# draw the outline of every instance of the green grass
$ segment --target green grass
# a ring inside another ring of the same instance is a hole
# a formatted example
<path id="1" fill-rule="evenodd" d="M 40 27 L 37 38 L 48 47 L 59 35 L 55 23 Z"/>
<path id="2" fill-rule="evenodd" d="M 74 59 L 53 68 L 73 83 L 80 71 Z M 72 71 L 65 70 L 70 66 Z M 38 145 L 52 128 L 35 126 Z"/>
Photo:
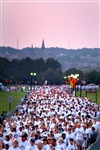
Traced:
<path id="1" fill-rule="evenodd" d="M 21 98 L 26 95 L 27 95 L 28 89 L 28 88 L 27 86 L 25 92 L 21 92 L 20 90 L 16 91 L 10 92 L 3 91 L 2 93 L 0 90 L 0 113 L 1 115 L 2 111 L 7 111 L 8 114 L 9 112 L 9 104 L 8 99 L 9 95 L 12 95 L 13 96 L 13 100 L 11 104 L 11 110 L 14 110 L 15 106 L 21 102 Z"/>
<path id="2" fill-rule="evenodd" d="M 87 93 L 87 97 L 90 98 L 90 99 L 92 102 L 96 102 L 96 95 L 93 93 Z M 97 92 L 97 104 L 100 104 L 100 90 L 98 91 Z M 82 96 L 86 97 L 86 92 L 84 91 L 82 91 Z M 79 96 L 80 94 L 80 92 L 77 92 L 76 95 Z"/>

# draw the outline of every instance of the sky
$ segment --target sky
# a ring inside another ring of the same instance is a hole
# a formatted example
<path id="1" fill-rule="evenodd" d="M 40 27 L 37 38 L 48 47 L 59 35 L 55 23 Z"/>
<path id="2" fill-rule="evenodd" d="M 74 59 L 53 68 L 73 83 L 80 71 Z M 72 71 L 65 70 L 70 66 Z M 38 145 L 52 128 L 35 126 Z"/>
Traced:
<path id="1" fill-rule="evenodd" d="M 77 1 L 73 0 L 69 1 L 67 0 L 63 1 L 59 0 L 47 0 L 43 1 L 35 0 L 1 0 L 0 3 L 0 46 L 8 46 L 20 49 L 27 47 L 31 47 L 32 44 L 34 48 L 35 47 L 41 47 L 43 38 L 44 40 L 45 46 L 46 48 L 53 47 L 60 47 L 68 49 L 80 49 L 85 47 L 90 48 L 99 48 L 100 46 L 100 12 L 100 4 L 99 0 L 81 0 Z"/>

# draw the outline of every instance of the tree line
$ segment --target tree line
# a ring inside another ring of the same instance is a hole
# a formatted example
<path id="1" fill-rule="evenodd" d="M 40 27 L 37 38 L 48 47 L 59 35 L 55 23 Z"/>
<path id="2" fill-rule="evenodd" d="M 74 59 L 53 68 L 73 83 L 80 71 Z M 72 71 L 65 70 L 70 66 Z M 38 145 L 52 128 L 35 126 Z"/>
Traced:
<path id="1" fill-rule="evenodd" d="M 68 80 L 68 76 L 72 74 L 79 74 L 79 80 L 78 82 L 80 85 L 81 81 L 86 81 L 87 84 L 93 83 L 98 84 L 100 84 L 100 72 L 98 72 L 94 70 L 91 71 L 86 73 L 82 72 L 82 71 L 75 68 L 70 68 L 72 69 L 66 70 L 64 73 L 62 70 L 61 64 L 56 60 L 53 59 L 55 58 L 48 58 L 47 60 L 43 60 L 43 58 L 33 59 L 27 57 L 27 58 L 20 60 L 15 59 L 11 60 L 11 61 L 5 58 L 0 57 L 0 82 L 1 82 L 5 84 L 20 84 L 18 83 L 25 84 L 30 84 L 32 80 L 32 83 L 41 84 L 43 84 L 46 80 L 48 83 L 49 84 L 57 84 L 57 85 L 65 83 L 65 79 L 66 81 Z M 31 76 L 31 73 L 33 73 L 33 76 Z M 36 73 L 36 76 L 34 76 L 34 73 Z M 64 78 L 65 77 L 67 78 Z"/>

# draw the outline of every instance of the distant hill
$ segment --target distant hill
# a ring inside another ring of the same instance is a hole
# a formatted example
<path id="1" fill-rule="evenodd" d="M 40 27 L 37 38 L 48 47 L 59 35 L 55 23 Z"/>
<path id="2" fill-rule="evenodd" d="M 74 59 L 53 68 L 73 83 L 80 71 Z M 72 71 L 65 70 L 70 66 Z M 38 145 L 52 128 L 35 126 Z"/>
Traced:
<path id="1" fill-rule="evenodd" d="M 90 48 L 76 49 L 78 50 L 70 49 L 70 50 L 62 48 L 56 47 L 55 48 L 53 47 L 47 48 L 43 47 L 39 48 L 35 47 L 36 48 L 31 47 L 27 47 L 20 50 L 15 49 L 11 47 L 0 47 L 0 57 L 4 57 L 10 60 L 15 59 L 19 59 L 19 60 L 23 59 L 27 57 L 29 57 L 33 59 L 41 58 L 42 57 L 45 61 L 48 58 L 53 58 L 57 60 L 61 63 L 62 67 L 63 71 L 64 70 L 75 67 L 75 68 L 84 70 L 89 70 L 93 69 L 100 70 L 100 48 L 93 48 L 95 49 Z"/>

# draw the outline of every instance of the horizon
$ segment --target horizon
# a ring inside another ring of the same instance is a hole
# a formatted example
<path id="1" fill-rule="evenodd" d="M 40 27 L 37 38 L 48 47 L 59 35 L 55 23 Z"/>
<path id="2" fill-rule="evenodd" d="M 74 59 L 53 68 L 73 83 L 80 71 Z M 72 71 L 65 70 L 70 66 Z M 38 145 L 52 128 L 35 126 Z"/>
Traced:
<path id="1" fill-rule="evenodd" d="M 57 47 L 51 47 L 53 46 L 49 47 L 45 47 L 46 49 L 53 48 L 60 48 L 58 49 L 62 48 L 60 49 L 71 50 L 76 50 L 89 49 L 100 49 L 99 47 L 89 48 L 86 47 L 74 49 L 69 49 L 61 47 L 55 46 Z M 1 49 L 3 47 L 8 48 L 12 48 L 16 50 L 22 50 L 26 48 L 33 48 L 30 46 L 31 47 L 27 46 L 22 48 L 23 49 L 19 49 L 9 46 L 0 46 Z M 37 48 L 41 49 L 41 47 L 32 47 L 34 48 L 32 49 Z"/>

